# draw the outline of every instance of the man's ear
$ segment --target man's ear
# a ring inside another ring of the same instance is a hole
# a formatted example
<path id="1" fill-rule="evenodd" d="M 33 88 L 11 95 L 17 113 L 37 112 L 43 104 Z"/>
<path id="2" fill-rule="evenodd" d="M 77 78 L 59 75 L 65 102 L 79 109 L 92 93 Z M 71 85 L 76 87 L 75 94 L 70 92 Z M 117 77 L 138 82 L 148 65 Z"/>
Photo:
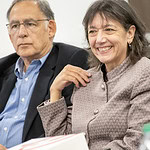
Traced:
<path id="1" fill-rule="evenodd" d="M 56 31 L 56 22 L 53 20 L 49 20 L 48 29 L 49 34 L 49 38 L 54 38 Z"/>
<path id="2" fill-rule="evenodd" d="M 133 25 L 131 25 L 129 29 L 127 35 L 128 33 L 128 43 L 132 43 L 133 40 L 135 35 L 136 27 Z"/>
<path id="3" fill-rule="evenodd" d="M 13 42 L 13 40 L 11 34 L 9 34 L 9 37 L 12 44 Z"/>

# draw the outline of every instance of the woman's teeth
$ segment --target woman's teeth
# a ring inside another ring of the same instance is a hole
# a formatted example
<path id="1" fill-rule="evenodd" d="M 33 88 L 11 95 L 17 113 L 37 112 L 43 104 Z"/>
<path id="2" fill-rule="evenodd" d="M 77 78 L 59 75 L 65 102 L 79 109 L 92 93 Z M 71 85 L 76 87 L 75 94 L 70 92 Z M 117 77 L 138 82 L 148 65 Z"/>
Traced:
<path id="1" fill-rule="evenodd" d="M 99 51 L 106 51 L 110 49 L 111 49 L 111 45 L 110 47 L 98 48 Z"/>

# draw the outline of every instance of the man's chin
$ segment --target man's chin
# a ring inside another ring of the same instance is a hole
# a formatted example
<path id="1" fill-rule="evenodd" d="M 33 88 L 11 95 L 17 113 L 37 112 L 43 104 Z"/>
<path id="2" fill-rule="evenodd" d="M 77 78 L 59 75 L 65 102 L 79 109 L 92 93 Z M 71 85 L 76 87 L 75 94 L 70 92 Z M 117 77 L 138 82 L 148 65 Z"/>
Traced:
<path id="1" fill-rule="evenodd" d="M 22 53 L 16 53 L 23 59 L 27 59 L 32 57 L 33 56 L 28 54 Z"/>

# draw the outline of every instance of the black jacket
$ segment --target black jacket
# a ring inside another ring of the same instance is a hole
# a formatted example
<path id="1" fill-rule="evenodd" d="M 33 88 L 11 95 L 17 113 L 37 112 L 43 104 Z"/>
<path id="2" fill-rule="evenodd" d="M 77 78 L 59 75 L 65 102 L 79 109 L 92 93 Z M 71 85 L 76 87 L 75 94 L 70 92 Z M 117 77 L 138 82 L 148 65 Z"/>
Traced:
<path id="1" fill-rule="evenodd" d="M 32 94 L 27 112 L 24 125 L 23 131 L 22 142 L 26 141 L 30 139 L 38 137 L 43 134 L 44 134 L 44 131 L 41 120 L 36 108 L 39 104 L 48 99 L 49 99 L 49 90 L 52 83 L 55 78 L 60 71 L 68 64 L 70 64 L 82 67 L 82 68 L 87 69 L 87 57 L 88 55 L 86 51 L 82 49 L 69 45 L 61 43 L 54 43 L 53 48 L 50 54 L 44 64 L 41 68 Z M 15 53 L 1 59 L 0 60 L 0 113 L 3 111 L 16 82 L 17 81 L 14 72 L 15 63 L 19 57 L 16 53 Z M 67 105 L 71 105 L 70 101 L 70 97 L 72 93 L 73 88 L 73 84 L 68 87 L 66 87 L 63 91 L 63 96 L 65 96 Z"/>

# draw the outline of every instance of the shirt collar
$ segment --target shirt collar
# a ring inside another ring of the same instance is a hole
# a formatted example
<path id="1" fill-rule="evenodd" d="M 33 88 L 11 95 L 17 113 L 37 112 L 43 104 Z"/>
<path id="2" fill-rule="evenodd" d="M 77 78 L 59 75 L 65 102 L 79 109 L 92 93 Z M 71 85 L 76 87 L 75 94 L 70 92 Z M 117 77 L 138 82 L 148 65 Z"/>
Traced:
<path id="1" fill-rule="evenodd" d="M 23 69 L 24 67 L 24 63 L 22 58 L 20 57 L 19 57 L 16 63 L 14 72 L 17 77 L 22 77 L 24 73 Z M 39 59 L 36 59 L 31 62 L 31 64 L 35 63 L 36 62 L 40 62 L 39 65 L 40 63 L 40 68 L 38 69 L 40 69 L 46 60 L 49 54 L 50 54 L 50 50 L 46 55 Z"/>
<path id="2" fill-rule="evenodd" d="M 106 68 L 105 64 L 102 64 L 101 66 L 101 70 L 103 74 L 103 78 L 105 82 L 106 82 L 116 77 L 121 74 L 125 71 L 126 71 L 126 69 L 132 66 L 131 62 L 128 56 L 120 65 L 116 67 L 112 70 L 110 72 L 106 72 Z"/>

